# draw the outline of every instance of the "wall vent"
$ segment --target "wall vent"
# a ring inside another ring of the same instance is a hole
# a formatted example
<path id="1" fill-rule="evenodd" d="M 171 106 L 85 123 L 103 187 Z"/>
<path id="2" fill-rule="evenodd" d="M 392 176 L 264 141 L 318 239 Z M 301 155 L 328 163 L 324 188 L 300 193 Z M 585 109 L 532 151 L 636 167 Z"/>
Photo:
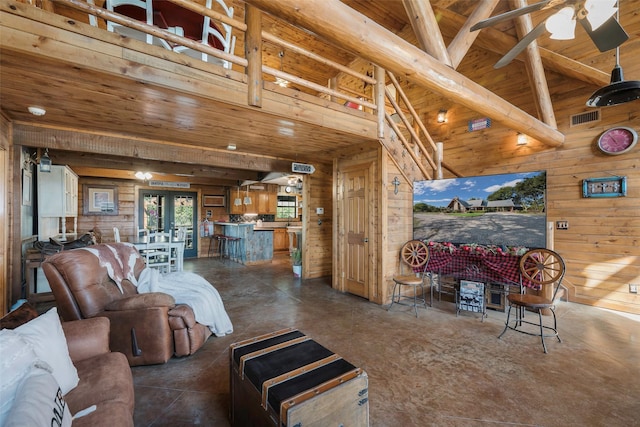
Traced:
<path id="1" fill-rule="evenodd" d="M 570 116 L 571 127 L 581 125 L 587 123 L 600 121 L 600 109 L 595 110 L 577 114 Z"/>

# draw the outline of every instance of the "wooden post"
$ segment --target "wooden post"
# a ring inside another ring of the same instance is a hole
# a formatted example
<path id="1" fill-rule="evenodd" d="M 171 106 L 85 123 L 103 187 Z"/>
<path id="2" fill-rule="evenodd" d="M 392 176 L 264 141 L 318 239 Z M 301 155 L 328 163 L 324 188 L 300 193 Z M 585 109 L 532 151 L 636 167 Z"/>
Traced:
<path id="1" fill-rule="evenodd" d="M 378 130 L 378 137 L 382 138 L 386 137 L 384 133 L 385 123 L 385 70 L 378 66 L 374 66 L 374 77 L 376 81 L 375 86 L 375 103 L 377 106 Z"/>
<path id="2" fill-rule="evenodd" d="M 443 142 L 436 142 L 436 148 L 437 146 L 436 155 L 436 160 L 437 168 L 436 175 L 437 179 L 443 179 L 443 172 L 442 168 L 443 156 L 444 147 L 443 149 Z"/>
<path id="3" fill-rule="evenodd" d="M 428 1 L 420 0 L 403 0 L 403 4 L 409 18 L 410 23 L 421 47 L 424 51 L 428 53 L 445 64 L 451 66 L 451 60 L 438 25 L 433 9 Z"/>
<path id="4" fill-rule="evenodd" d="M 248 104 L 252 106 L 262 107 L 262 89 L 263 85 L 262 72 L 262 62 L 261 11 L 252 6 L 247 4 L 245 14 L 245 22 L 247 26 L 247 30 L 245 34 L 245 57 L 248 62 L 246 69 L 248 89 Z"/>
<path id="5" fill-rule="evenodd" d="M 557 125 L 542 62 L 536 40 L 528 45 L 525 51 L 526 58 L 525 63 L 527 72 L 531 86 L 534 92 L 534 98 L 540 119 L 548 125 L 557 129 Z M 531 17 L 527 14 L 516 19 L 516 29 L 519 37 L 523 37 L 533 29 Z M 514 9 L 527 6 L 526 0 L 511 0 L 510 4 Z"/>

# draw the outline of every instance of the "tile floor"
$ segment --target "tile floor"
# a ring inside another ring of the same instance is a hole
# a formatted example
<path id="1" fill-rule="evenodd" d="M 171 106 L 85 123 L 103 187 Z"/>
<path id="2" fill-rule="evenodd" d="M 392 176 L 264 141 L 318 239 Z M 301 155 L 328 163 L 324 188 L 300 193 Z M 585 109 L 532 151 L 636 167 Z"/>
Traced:
<path id="1" fill-rule="evenodd" d="M 288 327 L 298 328 L 313 339 L 367 372 L 369 380 L 370 426 L 640 426 L 640 317 L 577 304 L 562 302 L 558 310 L 562 343 L 548 339 L 549 354 L 543 354 L 539 339 L 509 331 L 499 341 L 497 337 L 503 328 L 505 313 L 490 310 L 484 323 L 476 314 L 466 313 L 456 317 L 453 303 L 439 302 L 416 317 L 409 308 L 395 306 L 392 311 L 354 296 L 333 291 L 328 278 L 302 281 L 293 277 L 287 258 L 268 266 L 245 266 L 213 259 L 185 260 L 185 269 L 202 275 L 219 290 L 234 326 L 234 333 L 224 337 L 211 337 L 197 353 L 189 357 L 170 360 L 167 364 L 133 368 L 136 397 L 135 426 L 229 426 L 229 344 Z"/>

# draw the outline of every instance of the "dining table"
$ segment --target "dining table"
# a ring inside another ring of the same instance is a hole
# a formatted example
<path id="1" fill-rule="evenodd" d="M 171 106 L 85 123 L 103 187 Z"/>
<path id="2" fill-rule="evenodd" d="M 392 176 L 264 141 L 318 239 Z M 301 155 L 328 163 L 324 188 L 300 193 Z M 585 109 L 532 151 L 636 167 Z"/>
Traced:
<path id="1" fill-rule="evenodd" d="M 139 237 L 131 242 L 138 250 L 142 254 L 149 243 L 161 243 L 165 242 L 168 243 L 172 256 L 175 261 L 172 265 L 171 271 L 182 271 L 184 263 L 184 255 L 185 241 L 181 239 L 178 239 L 172 236 L 167 238 L 166 236 L 152 236 L 145 235 Z"/>

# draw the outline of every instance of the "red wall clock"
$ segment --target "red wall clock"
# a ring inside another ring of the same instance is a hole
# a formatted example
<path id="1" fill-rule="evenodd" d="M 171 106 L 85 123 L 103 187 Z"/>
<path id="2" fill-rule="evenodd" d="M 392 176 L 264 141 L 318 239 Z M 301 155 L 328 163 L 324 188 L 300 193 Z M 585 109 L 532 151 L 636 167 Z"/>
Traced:
<path id="1" fill-rule="evenodd" d="M 614 155 L 623 154 L 630 151 L 636 144 L 638 140 L 638 135 L 635 130 L 627 127 L 614 127 L 603 132 L 599 137 L 597 143 L 598 148 L 605 154 Z"/>

